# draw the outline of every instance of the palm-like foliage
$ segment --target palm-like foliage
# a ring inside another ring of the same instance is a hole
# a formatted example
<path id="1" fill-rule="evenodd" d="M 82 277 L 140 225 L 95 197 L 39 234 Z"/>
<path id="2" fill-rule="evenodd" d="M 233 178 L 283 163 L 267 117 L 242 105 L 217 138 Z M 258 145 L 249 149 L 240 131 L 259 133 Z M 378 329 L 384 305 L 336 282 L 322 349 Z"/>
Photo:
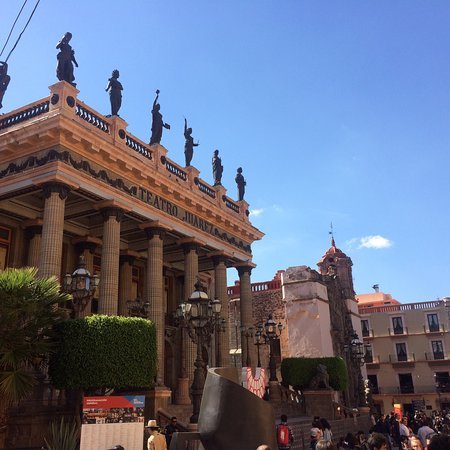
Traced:
<path id="1" fill-rule="evenodd" d="M 64 421 L 64 418 L 62 418 L 60 423 L 56 422 L 52 422 L 49 428 L 48 437 L 44 438 L 48 450 L 75 450 L 77 447 L 79 436 L 79 429 L 75 422 L 70 423 Z"/>
<path id="2" fill-rule="evenodd" d="M 24 268 L 22 269 L 8 269 L 0 273 L 0 397 L 5 404 L 21 400 L 30 394 L 36 381 L 36 366 L 46 361 L 48 354 L 54 350 L 53 331 L 53 325 L 64 318 L 65 313 L 57 307 L 59 303 L 65 303 L 70 297 L 66 294 L 60 293 L 60 285 L 55 277 L 44 279 L 37 277 L 37 268 Z"/>

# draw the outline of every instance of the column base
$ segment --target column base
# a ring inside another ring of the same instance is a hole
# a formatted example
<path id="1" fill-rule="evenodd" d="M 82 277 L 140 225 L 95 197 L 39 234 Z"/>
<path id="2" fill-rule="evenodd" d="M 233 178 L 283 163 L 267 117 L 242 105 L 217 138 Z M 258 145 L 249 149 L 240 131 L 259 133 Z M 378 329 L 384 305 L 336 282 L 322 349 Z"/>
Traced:
<path id="1" fill-rule="evenodd" d="M 270 381 L 269 379 L 269 384 L 270 400 L 280 400 L 281 398 L 281 393 L 279 383 L 278 381 Z"/>
<path id="2" fill-rule="evenodd" d="M 158 410 L 161 409 L 167 410 L 171 396 L 171 390 L 164 386 L 156 386 L 147 393 L 146 399 L 148 404 L 146 404 L 146 414 L 148 414 L 148 419 L 156 418 Z"/>
<path id="3" fill-rule="evenodd" d="M 180 377 L 182 378 L 178 378 L 177 388 L 175 396 L 175 404 L 180 405 L 189 405 L 191 404 L 191 400 L 189 394 L 189 378 L 188 378 Z"/>

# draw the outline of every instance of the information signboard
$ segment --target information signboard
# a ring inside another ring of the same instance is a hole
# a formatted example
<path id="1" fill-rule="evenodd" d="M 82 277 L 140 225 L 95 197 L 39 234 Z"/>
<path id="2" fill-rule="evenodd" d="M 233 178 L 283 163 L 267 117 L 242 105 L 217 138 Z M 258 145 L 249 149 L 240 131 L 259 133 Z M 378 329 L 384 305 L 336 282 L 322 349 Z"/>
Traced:
<path id="1" fill-rule="evenodd" d="M 97 397 L 85 397 L 83 400 L 83 411 L 80 450 L 107 450 L 115 445 L 121 445 L 127 450 L 142 450 L 143 445 L 144 427 L 144 418 L 145 396 L 99 396 Z"/>

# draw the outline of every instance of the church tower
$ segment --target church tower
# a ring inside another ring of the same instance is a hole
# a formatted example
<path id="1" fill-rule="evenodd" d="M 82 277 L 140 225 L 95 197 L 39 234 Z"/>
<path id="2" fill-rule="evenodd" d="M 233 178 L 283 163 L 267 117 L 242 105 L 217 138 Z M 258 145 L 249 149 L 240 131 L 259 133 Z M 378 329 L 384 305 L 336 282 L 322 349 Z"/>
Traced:
<path id="1" fill-rule="evenodd" d="M 343 290 L 344 297 L 347 299 L 354 299 L 355 295 L 353 286 L 352 267 L 353 264 L 351 258 L 346 255 L 343 251 L 336 247 L 334 237 L 332 237 L 331 246 L 317 264 L 321 275 L 335 276 L 339 278 L 341 286 Z"/>

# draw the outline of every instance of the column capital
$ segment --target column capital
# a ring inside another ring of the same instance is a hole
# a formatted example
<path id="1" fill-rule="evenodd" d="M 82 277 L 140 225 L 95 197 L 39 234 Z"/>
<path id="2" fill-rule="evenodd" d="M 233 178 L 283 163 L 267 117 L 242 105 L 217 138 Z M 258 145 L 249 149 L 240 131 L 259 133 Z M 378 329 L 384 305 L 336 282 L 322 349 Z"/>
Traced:
<path id="1" fill-rule="evenodd" d="M 231 257 L 231 255 L 225 254 L 227 253 L 220 251 L 216 251 L 218 252 L 212 252 L 207 254 L 208 258 L 209 256 L 213 262 L 214 266 L 216 266 L 222 263 L 226 264 L 226 263 Z"/>
<path id="2" fill-rule="evenodd" d="M 76 248 L 79 253 L 81 253 L 85 250 L 88 250 L 91 254 L 95 254 L 94 253 L 97 248 L 97 247 L 102 245 L 102 240 L 93 236 L 83 236 L 85 237 L 80 237 L 72 239 L 72 243 Z"/>
<path id="3" fill-rule="evenodd" d="M 186 254 L 192 251 L 194 251 L 198 254 L 198 250 L 202 245 L 206 244 L 202 241 L 194 238 L 186 237 L 185 238 L 179 239 L 177 242 L 178 245 L 182 247 L 184 254 Z"/>
<path id="4" fill-rule="evenodd" d="M 146 235 L 149 240 L 153 238 L 156 234 L 157 235 L 162 239 L 163 239 L 166 232 L 171 230 L 171 227 L 168 226 L 159 221 L 151 221 L 139 225 L 139 228 L 145 231 Z"/>
<path id="5" fill-rule="evenodd" d="M 251 271 L 256 267 L 256 264 L 249 262 L 242 262 L 234 265 L 234 266 L 237 270 L 240 277 L 246 273 L 247 273 L 250 275 L 251 275 Z"/>
<path id="6" fill-rule="evenodd" d="M 140 253 L 130 250 L 120 251 L 120 255 L 119 259 L 120 265 L 124 264 L 128 264 L 131 266 L 133 265 L 136 259 L 140 257 Z"/>
<path id="7" fill-rule="evenodd" d="M 30 225 L 25 228 L 25 237 L 30 240 L 34 238 L 37 235 L 41 235 L 42 233 L 42 223 L 41 225 L 35 224 L 37 225 Z"/>
<path id="8" fill-rule="evenodd" d="M 104 221 L 106 221 L 111 217 L 115 217 L 116 221 L 119 223 L 123 220 L 124 212 L 124 210 L 120 208 L 114 207 L 107 207 L 100 210 L 102 216 Z"/>
<path id="9" fill-rule="evenodd" d="M 43 183 L 42 188 L 44 195 L 45 198 L 49 198 L 52 193 L 58 193 L 61 200 L 65 200 L 67 197 L 71 189 L 69 186 L 63 183 L 57 182 L 48 182 L 44 184 Z"/>

